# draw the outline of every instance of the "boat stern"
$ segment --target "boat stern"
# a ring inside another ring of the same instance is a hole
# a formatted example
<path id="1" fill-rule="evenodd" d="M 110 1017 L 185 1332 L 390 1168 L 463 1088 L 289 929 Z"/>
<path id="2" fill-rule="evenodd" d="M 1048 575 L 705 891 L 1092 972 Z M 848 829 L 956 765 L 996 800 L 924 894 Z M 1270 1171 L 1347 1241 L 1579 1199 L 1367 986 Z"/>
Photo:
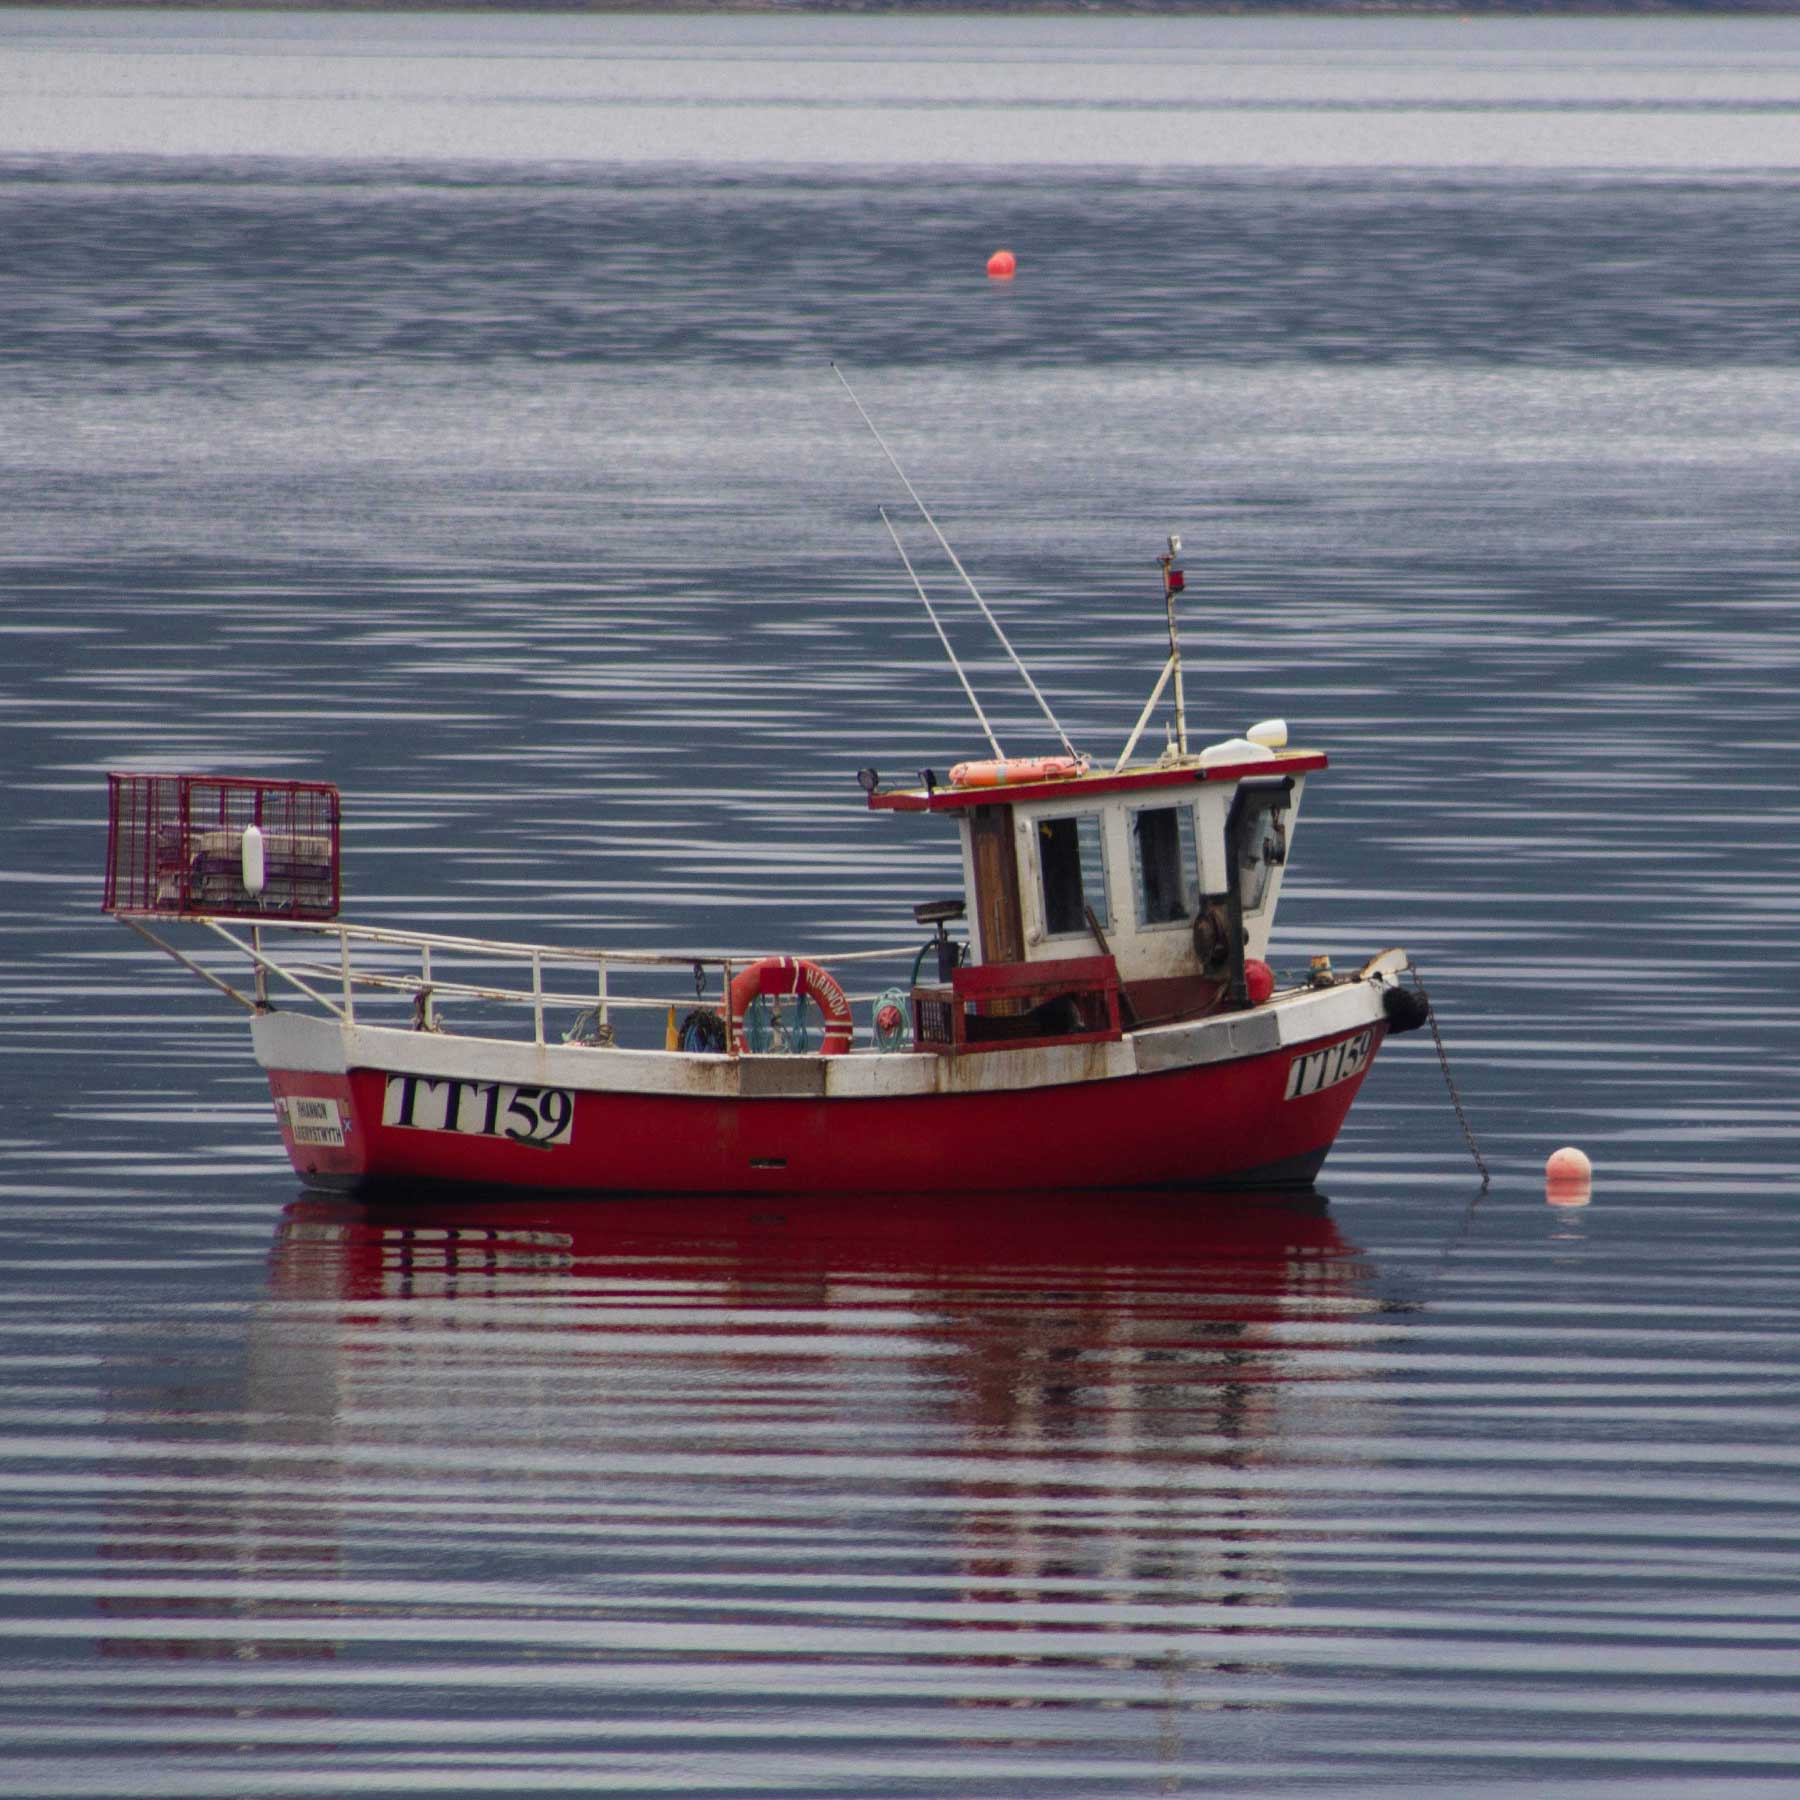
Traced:
<path id="1" fill-rule="evenodd" d="M 292 1168 L 308 1184 L 326 1187 L 353 1187 L 368 1173 L 370 1144 L 366 1124 L 358 1120 L 341 1027 L 337 1021 L 268 1010 L 252 1018 L 252 1039 L 257 1059 L 267 1072 L 277 1122 Z"/>

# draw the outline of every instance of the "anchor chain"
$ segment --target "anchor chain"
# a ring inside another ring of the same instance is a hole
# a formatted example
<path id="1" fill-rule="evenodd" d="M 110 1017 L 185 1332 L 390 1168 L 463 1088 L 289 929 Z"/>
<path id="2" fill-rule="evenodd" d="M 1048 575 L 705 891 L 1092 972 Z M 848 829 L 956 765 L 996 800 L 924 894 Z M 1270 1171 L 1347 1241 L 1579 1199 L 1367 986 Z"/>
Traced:
<path id="1" fill-rule="evenodd" d="M 1433 1006 L 1416 964 L 1408 962 L 1408 970 L 1415 988 L 1425 1005 L 1426 1015 L 1456 1118 L 1480 1174 L 1482 1190 L 1486 1191 L 1491 1181 L 1490 1172 L 1477 1144 L 1450 1068 L 1446 1050 Z"/>

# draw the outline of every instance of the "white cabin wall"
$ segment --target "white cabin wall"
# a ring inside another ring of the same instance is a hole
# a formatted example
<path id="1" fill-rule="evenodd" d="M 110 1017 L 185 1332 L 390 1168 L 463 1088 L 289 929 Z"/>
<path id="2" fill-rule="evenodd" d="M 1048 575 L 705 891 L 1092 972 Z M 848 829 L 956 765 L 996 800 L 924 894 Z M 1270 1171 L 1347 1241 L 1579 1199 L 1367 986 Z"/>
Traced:
<path id="1" fill-rule="evenodd" d="M 1178 799 L 1161 794 L 1134 795 L 1131 803 L 1110 808 L 1106 823 L 1109 898 L 1112 924 L 1106 935 L 1123 980 L 1138 981 L 1197 973 L 1198 963 L 1193 945 L 1191 916 L 1178 923 L 1140 927 L 1137 918 L 1137 878 L 1132 845 L 1132 813 L 1144 804 L 1187 804 L 1199 796 L 1183 793 Z M 1201 827 L 1196 814 L 1196 845 Z"/>
<path id="2" fill-rule="evenodd" d="M 1015 847 L 1021 880 L 1026 960 L 1040 963 L 1101 953 L 1091 933 L 1049 935 L 1046 930 L 1038 856 L 1037 828 L 1039 819 L 1087 811 L 1101 815 L 1104 844 L 1108 921 L 1103 931 L 1124 980 L 1133 981 L 1193 973 L 1198 969 L 1189 923 L 1139 929 L 1130 834 L 1132 811 L 1140 805 L 1157 803 L 1158 794 L 1141 794 L 1083 803 L 1078 790 L 1053 800 L 1017 807 L 1015 815 Z M 1209 795 L 1181 792 L 1179 800 L 1210 799 Z M 1196 834 L 1206 829 L 1197 815 Z M 1218 827 L 1222 848 L 1223 812 Z M 1164 804 L 1177 804 L 1176 796 L 1169 796 Z"/>
<path id="3" fill-rule="evenodd" d="M 1052 807 L 1016 806 L 1014 814 L 1015 853 L 1021 888 L 1022 916 L 1026 961 L 1052 960 L 1079 953 L 1066 948 L 1067 938 L 1047 938 L 1037 853 L 1036 820 L 1041 814 L 1058 810 Z"/>
<path id="4" fill-rule="evenodd" d="M 970 962 L 979 965 L 988 961 L 986 947 L 983 942 L 979 910 L 975 902 L 976 893 L 972 825 L 971 819 L 966 813 L 957 820 L 961 856 Z"/>
<path id="5" fill-rule="evenodd" d="M 1108 796 L 1084 804 L 1078 787 L 1047 801 L 1016 804 L 1013 824 L 1026 961 L 1043 962 L 1099 953 L 1091 933 L 1050 935 L 1046 932 L 1038 857 L 1037 823 L 1042 817 L 1094 811 L 1102 816 L 1109 920 L 1105 933 L 1124 980 L 1135 981 L 1196 973 L 1198 966 L 1188 926 L 1138 927 L 1131 840 L 1131 814 L 1139 806 L 1193 802 L 1201 895 L 1224 892 L 1231 883 L 1224 830 L 1237 783 L 1197 783 L 1191 788 Z M 1273 870 L 1263 907 L 1245 917 L 1247 956 L 1265 957 L 1285 875 L 1285 867 Z M 1291 857 L 1304 777 L 1295 775 L 1286 819 Z M 973 856 L 966 822 L 961 831 L 966 893 L 973 894 Z M 977 960 L 986 961 L 977 923 L 971 916 L 970 932 Z"/>
<path id="6" fill-rule="evenodd" d="M 1200 890 L 1203 895 L 1222 893 L 1229 887 L 1230 875 L 1225 840 L 1226 821 L 1237 786 L 1233 784 L 1203 786 L 1196 796 L 1196 830 L 1200 867 Z"/>

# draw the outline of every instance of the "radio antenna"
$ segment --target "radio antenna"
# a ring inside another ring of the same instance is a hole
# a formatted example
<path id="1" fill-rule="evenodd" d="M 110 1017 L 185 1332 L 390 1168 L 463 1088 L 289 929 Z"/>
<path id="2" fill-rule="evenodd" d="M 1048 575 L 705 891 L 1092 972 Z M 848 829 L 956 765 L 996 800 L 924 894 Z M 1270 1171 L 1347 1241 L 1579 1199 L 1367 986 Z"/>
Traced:
<path id="1" fill-rule="evenodd" d="M 973 598 L 1007 654 L 1021 675 L 1066 751 L 1073 758 L 1079 755 L 991 610 L 838 366 L 833 360 L 830 365 L 860 415 Z"/>
<path id="2" fill-rule="evenodd" d="M 885 508 L 879 508 L 880 517 L 888 530 L 902 561 L 956 674 L 961 682 L 997 760 L 1005 761 L 1004 752 L 976 696 L 972 686 L 911 563 Z"/>

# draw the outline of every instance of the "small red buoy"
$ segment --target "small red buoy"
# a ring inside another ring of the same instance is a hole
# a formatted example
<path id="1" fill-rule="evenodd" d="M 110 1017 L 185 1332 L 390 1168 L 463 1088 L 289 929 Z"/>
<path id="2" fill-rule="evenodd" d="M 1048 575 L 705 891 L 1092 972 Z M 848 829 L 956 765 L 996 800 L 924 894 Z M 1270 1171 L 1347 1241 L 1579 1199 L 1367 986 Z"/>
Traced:
<path id="1" fill-rule="evenodd" d="M 1007 249 L 1001 248 L 992 253 L 987 262 L 986 271 L 989 277 L 995 279 L 1011 279 L 1016 272 L 1016 259 L 1014 253 Z"/>
<path id="2" fill-rule="evenodd" d="M 1275 979 L 1270 965 L 1259 959 L 1252 958 L 1246 960 L 1244 967 L 1245 983 L 1249 1000 L 1252 1005 L 1259 1005 L 1268 1000 L 1274 991 Z"/>
<path id="3" fill-rule="evenodd" d="M 1566 1145 L 1552 1153 L 1546 1164 L 1546 1199 L 1549 1204 L 1563 1206 L 1579 1206 L 1588 1204 L 1591 1193 L 1592 1165 L 1590 1158 L 1578 1148 Z"/>
<path id="4" fill-rule="evenodd" d="M 1592 1164 L 1590 1158 L 1578 1148 L 1564 1146 L 1551 1154 L 1546 1165 L 1546 1179 L 1551 1180 L 1573 1180 L 1592 1181 Z"/>

